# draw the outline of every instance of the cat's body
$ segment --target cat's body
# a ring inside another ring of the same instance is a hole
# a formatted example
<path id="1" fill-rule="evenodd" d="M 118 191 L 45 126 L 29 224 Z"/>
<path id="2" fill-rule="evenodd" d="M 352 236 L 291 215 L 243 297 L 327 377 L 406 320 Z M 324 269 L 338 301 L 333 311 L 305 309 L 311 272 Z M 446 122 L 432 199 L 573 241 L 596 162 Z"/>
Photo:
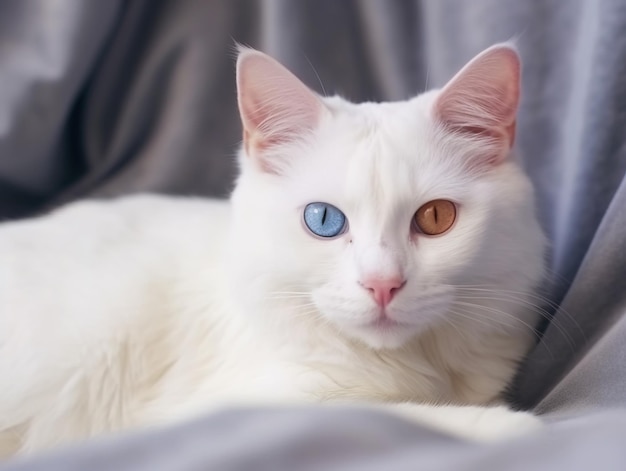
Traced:
<path id="1" fill-rule="evenodd" d="M 240 55 L 239 92 L 246 139 L 242 155 L 242 172 L 231 202 L 140 195 L 108 202 L 80 202 L 42 218 L 0 226 L 0 455 L 33 451 L 106 432 L 166 423 L 226 406 L 307 402 L 492 404 L 510 380 L 518 362 L 532 342 L 532 328 L 537 316 L 533 291 L 541 279 L 544 238 L 535 219 L 531 185 L 517 165 L 508 158 L 487 155 L 498 145 L 491 128 L 488 143 L 447 135 L 433 125 L 433 109 L 443 113 L 442 92 L 432 92 L 403 103 L 353 105 L 336 98 L 319 100 L 272 60 L 251 50 Z M 533 423 L 528 417 L 502 409 L 411 406 L 388 407 L 458 434 L 479 437 L 509 433 Z M 413 228 L 412 217 L 419 207 L 439 197 L 454 201 L 458 216 L 441 235 L 427 236 Z M 313 202 L 329 203 L 345 214 L 344 232 L 316 237 L 303 210 Z M 281 85 L 280 97 L 269 87 L 260 94 L 264 76 Z M 513 52 L 505 46 L 482 55 L 504 54 L 503 68 Z M 458 165 L 442 149 L 471 163 Z M 261 77 L 252 86 L 244 82 Z"/>

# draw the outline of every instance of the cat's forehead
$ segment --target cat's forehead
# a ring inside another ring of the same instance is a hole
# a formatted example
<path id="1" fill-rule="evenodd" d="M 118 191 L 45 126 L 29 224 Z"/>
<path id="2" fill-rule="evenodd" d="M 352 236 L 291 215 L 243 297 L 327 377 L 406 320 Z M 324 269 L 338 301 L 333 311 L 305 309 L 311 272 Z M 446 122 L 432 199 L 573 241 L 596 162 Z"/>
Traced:
<path id="1" fill-rule="evenodd" d="M 433 121 L 431 117 L 431 101 L 430 96 L 420 96 L 410 101 L 379 103 L 366 103 L 354 104 L 343 101 L 330 102 L 331 117 L 320 130 L 322 134 L 319 145 L 331 144 L 343 153 L 343 157 L 355 171 L 369 167 L 380 167 L 385 164 L 393 163 L 402 167 L 412 167 L 429 159 L 432 153 L 432 144 Z M 406 171 L 406 168 L 397 170 Z M 330 149 L 327 155 L 331 155 Z"/>
<path id="2" fill-rule="evenodd" d="M 415 134 L 426 130 L 432 120 L 431 115 L 432 104 L 437 92 L 433 91 L 405 101 L 379 103 L 375 102 L 353 103 L 334 97 L 325 99 L 330 113 L 328 123 L 335 129 L 340 128 L 353 132 L 344 135 L 349 140 L 359 138 L 372 134 L 389 137 L 392 144 L 401 145 L 407 142 L 410 137 L 419 137 Z"/>
<path id="3" fill-rule="evenodd" d="M 352 104 L 335 99 L 330 102 L 331 116 L 321 127 L 303 164 L 298 184 L 303 192 L 312 192 L 326 198 L 330 202 L 359 202 L 359 206 L 394 206 L 404 201 L 412 202 L 438 190 L 445 193 L 448 182 L 446 176 L 450 170 L 442 158 L 442 151 L 433 135 L 433 125 L 429 110 L 429 96 L 405 102 Z"/>

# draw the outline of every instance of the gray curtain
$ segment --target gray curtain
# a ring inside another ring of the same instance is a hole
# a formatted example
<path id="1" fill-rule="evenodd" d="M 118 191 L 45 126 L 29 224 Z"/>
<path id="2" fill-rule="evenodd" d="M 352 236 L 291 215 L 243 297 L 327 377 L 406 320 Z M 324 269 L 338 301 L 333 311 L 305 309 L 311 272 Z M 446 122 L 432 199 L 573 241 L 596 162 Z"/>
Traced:
<path id="1" fill-rule="evenodd" d="M 234 174 L 233 158 L 240 140 L 240 126 L 236 110 L 234 76 L 234 42 L 242 42 L 274 55 L 319 93 L 337 93 L 354 100 L 399 100 L 446 82 L 473 55 L 495 42 L 516 39 L 524 61 L 522 106 L 519 118 L 517 145 L 521 160 L 537 187 L 539 216 L 552 244 L 548 260 L 551 276 L 543 288 L 545 318 L 541 338 L 522 365 L 509 394 L 512 403 L 555 417 L 578 417 L 577 432 L 564 428 L 560 439 L 582 440 L 612 414 L 590 417 L 587 431 L 581 417 L 626 406 L 626 326 L 623 317 L 626 307 L 626 68 L 626 3 L 619 0 L 139 0 L 0 0 L 0 219 L 27 217 L 81 197 L 102 197 L 148 191 L 175 194 L 227 196 Z M 626 421 L 615 411 L 610 427 L 626 434 Z"/>

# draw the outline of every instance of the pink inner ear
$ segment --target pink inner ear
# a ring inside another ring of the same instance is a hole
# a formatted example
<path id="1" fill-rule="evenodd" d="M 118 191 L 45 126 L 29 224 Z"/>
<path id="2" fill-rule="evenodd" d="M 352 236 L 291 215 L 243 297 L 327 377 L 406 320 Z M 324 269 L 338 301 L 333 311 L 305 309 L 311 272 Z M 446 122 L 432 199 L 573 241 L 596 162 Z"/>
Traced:
<path id="1" fill-rule="evenodd" d="M 513 145 L 515 134 L 515 122 L 520 92 L 520 61 L 517 53 L 511 46 L 501 45 L 488 49 L 476 57 L 469 63 L 443 88 L 435 104 L 435 114 L 439 120 L 452 130 L 471 134 L 477 137 L 483 136 L 492 141 L 501 141 L 507 151 Z"/>
<path id="2" fill-rule="evenodd" d="M 263 53 L 250 49 L 241 49 L 237 64 L 237 83 L 239 108 L 244 130 L 244 144 L 248 155 L 259 160 L 263 169 L 272 171 L 272 164 L 263 157 L 268 148 L 297 139 L 315 128 L 321 115 L 322 105 L 317 95 L 310 90 L 288 70 L 276 61 Z"/>

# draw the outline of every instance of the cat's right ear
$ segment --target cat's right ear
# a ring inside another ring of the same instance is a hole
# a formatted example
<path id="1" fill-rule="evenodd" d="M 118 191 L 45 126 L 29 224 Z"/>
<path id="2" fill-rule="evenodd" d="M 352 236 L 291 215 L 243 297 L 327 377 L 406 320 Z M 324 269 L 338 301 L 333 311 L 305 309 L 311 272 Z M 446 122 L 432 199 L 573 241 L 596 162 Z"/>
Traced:
<path id="1" fill-rule="evenodd" d="M 319 97 L 276 60 L 258 51 L 247 48 L 240 48 L 237 63 L 237 85 L 239 110 L 243 126 L 243 138 L 245 150 L 248 156 L 256 160 L 261 170 L 272 173 L 280 173 L 278 163 L 271 160 L 271 150 L 278 145 L 294 141 L 312 131 L 317 126 L 324 107 Z"/>

